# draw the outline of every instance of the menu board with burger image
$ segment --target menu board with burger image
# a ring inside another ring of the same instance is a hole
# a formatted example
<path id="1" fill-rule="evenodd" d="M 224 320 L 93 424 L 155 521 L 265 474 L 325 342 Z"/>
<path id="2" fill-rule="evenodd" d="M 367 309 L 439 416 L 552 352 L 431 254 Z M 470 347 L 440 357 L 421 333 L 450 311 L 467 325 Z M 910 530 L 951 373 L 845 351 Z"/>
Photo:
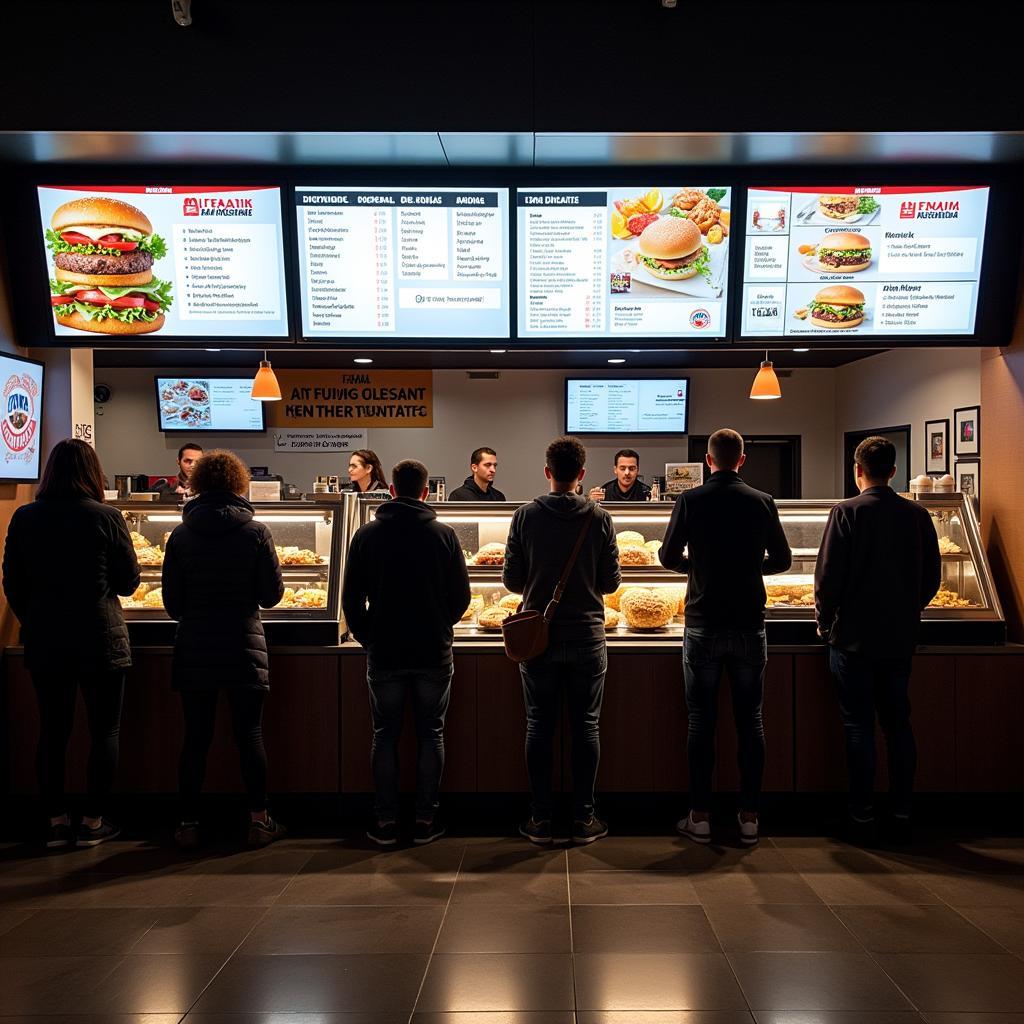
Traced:
<path id="1" fill-rule="evenodd" d="M 131 186 L 47 186 L 38 188 L 43 231 L 50 265 L 50 297 L 56 335 L 74 337 L 83 332 L 118 337 L 145 335 L 216 337 L 276 337 L 288 335 L 281 228 L 280 188 L 273 187 Z"/>
<path id="2" fill-rule="evenodd" d="M 817 334 L 938 335 L 972 333 L 974 329 L 989 190 L 979 186 L 849 186 L 838 188 L 760 188 L 748 190 L 742 331 L 744 337 Z"/>
<path id="3" fill-rule="evenodd" d="M 518 223 L 519 295 L 518 333 L 522 337 L 676 337 L 693 334 L 713 338 L 724 336 L 732 190 L 723 186 L 652 185 L 648 187 L 565 189 L 522 189 L 517 192 Z"/>

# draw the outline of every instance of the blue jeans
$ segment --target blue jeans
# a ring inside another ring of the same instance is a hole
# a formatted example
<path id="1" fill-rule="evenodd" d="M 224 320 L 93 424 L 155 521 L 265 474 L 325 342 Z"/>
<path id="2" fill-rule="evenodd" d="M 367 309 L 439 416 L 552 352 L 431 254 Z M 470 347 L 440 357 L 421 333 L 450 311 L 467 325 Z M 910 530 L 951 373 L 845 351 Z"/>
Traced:
<path id="1" fill-rule="evenodd" d="M 875 721 L 876 712 L 886 740 L 890 783 L 891 808 L 894 814 L 909 815 L 917 758 L 916 744 L 910 720 L 911 710 L 908 692 L 911 669 L 911 657 L 876 659 L 830 647 L 829 651 L 830 667 L 836 682 L 845 735 L 850 789 L 850 813 L 863 821 L 873 816 L 873 799 L 876 764 Z"/>
<path id="2" fill-rule="evenodd" d="M 520 665 L 527 720 L 526 745 L 526 761 L 532 792 L 532 815 L 535 821 L 550 821 L 552 816 L 552 771 L 553 741 L 563 691 L 567 694 L 572 742 L 572 761 L 575 820 L 586 821 L 595 813 L 595 787 L 600 755 L 599 722 L 607 664 L 606 644 L 604 638 L 592 641 L 553 642 L 544 654 Z"/>
<path id="3" fill-rule="evenodd" d="M 756 812 L 759 806 L 765 759 L 765 742 L 762 713 L 767 652 L 765 631 L 722 630 L 687 627 L 684 636 L 683 661 L 685 692 L 689 718 L 687 751 L 690 775 L 691 809 L 700 812 L 710 812 L 712 776 L 714 768 L 719 686 L 723 667 L 728 670 L 731 685 L 734 719 L 738 740 L 738 757 L 741 782 L 741 810 Z"/>
<path id="4" fill-rule="evenodd" d="M 418 746 L 416 789 L 416 816 L 418 820 L 432 821 L 438 808 L 440 784 L 444 765 L 444 724 L 450 697 L 453 665 L 427 669 L 377 669 L 368 661 L 367 679 L 374 732 L 371 757 L 376 795 L 374 808 L 378 821 L 397 821 L 399 798 L 398 742 L 402 729 L 406 696 L 411 696 Z"/>

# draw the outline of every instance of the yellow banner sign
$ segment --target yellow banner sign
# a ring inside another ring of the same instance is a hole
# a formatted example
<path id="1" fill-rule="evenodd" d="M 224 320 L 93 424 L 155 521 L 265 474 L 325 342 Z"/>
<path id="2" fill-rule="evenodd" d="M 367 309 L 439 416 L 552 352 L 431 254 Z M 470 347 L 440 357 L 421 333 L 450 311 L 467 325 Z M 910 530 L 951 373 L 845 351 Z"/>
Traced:
<path id="1" fill-rule="evenodd" d="M 282 401 L 267 403 L 267 419 L 269 427 L 433 427 L 432 372 L 389 370 L 376 371 L 283 369 L 275 371 L 281 388 Z"/>

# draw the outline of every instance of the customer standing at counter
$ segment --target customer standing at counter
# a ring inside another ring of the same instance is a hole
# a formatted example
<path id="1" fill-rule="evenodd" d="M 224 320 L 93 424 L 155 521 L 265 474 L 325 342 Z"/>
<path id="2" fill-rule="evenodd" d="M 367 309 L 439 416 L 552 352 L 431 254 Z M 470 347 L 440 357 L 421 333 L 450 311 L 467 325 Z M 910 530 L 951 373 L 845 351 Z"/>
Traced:
<path id="1" fill-rule="evenodd" d="M 285 590 L 272 536 L 266 526 L 255 520 L 253 507 L 245 498 L 251 478 L 248 469 L 233 452 L 215 450 L 204 454 L 191 473 L 191 486 L 197 496 L 185 506 L 181 522 L 167 540 L 162 572 L 162 597 L 167 614 L 177 622 L 172 669 L 173 687 L 180 692 L 186 733 L 179 763 L 179 785 L 183 817 L 174 837 L 181 848 L 192 849 L 199 844 L 199 802 L 221 689 L 227 696 L 249 804 L 250 815 L 249 846 L 264 846 L 284 836 L 285 829 L 267 813 L 267 763 L 262 734 L 263 710 L 269 686 L 268 654 L 259 608 L 278 605 Z"/>
<path id="2" fill-rule="evenodd" d="M 132 664 L 129 638 L 118 595 L 130 596 L 140 584 L 140 569 L 123 515 L 103 502 L 103 474 L 95 449 L 79 439 L 67 439 L 55 444 L 44 469 L 35 501 L 15 510 L 7 535 L 3 561 L 3 588 L 11 608 L 21 624 L 26 663 L 35 689 L 40 718 L 37 769 L 40 792 L 49 818 L 46 847 L 94 846 L 117 836 L 120 829 L 102 816 L 114 779 L 119 755 L 119 731 L 125 670 Z M 91 741 L 84 814 L 77 829 L 72 827 L 65 795 L 66 748 L 72 731 L 79 687 L 83 693 Z"/>
<path id="3" fill-rule="evenodd" d="M 506 501 L 505 495 L 493 486 L 497 465 L 497 454 L 492 448 L 482 447 L 475 450 L 470 456 L 471 474 L 465 480 L 462 486 L 453 490 L 449 496 L 449 501 L 468 501 L 477 502 L 481 501 L 502 502 Z"/>
<path id="4" fill-rule="evenodd" d="M 350 457 L 347 470 L 350 480 L 350 489 L 358 493 L 364 493 L 368 491 L 388 491 L 388 485 L 385 479 L 381 463 L 376 453 L 371 450 L 356 450 Z"/>
<path id="5" fill-rule="evenodd" d="M 589 493 L 591 500 L 598 501 L 637 502 L 647 501 L 650 495 L 651 488 L 638 479 L 639 463 L 639 453 L 630 449 L 623 449 L 616 453 L 613 460 L 615 478 L 602 486 L 592 488 Z"/>
<path id="6" fill-rule="evenodd" d="M 941 580 L 941 560 L 936 532 L 926 508 L 899 496 L 888 486 L 896 467 L 896 448 L 888 439 L 877 436 L 865 439 L 856 449 L 854 471 L 859 496 L 839 503 L 830 512 L 815 570 L 815 597 L 818 632 L 828 643 L 831 670 L 836 682 L 845 735 L 850 789 L 850 831 L 855 839 L 870 841 L 874 833 L 875 721 L 876 710 L 887 744 L 893 838 L 908 839 L 916 754 L 908 692 L 912 660 L 923 610 L 937 593 Z"/>
<path id="7" fill-rule="evenodd" d="M 434 510 L 425 504 L 428 491 L 428 470 L 422 463 L 407 459 L 393 467 L 391 493 L 395 499 L 378 509 L 375 518 L 355 531 L 348 553 L 341 601 L 349 629 L 367 652 L 367 680 L 373 724 L 372 763 L 376 794 L 373 820 L 366 836 L 383 847 L 398 843 L 399 776 L 398 751 L 407 696 L 411 698 L 418 744 L 414 842 L 423 845 L 442 837 L 445 830 L 438 815 L 440 783 L 444 764 L 444 725 L 453 674 L 453 627 L 469 606 L 471 595 L 466 562 L 453 528 L 438 522 Z"/>
<path id="8" fill-rule="evenodd" d="M 689 718 L 687 750 L 691 784 L 691 809 L 677 825 L 678 832 L 699 843 L 710 843 L 711 780 L 715 762 L 715 741 L 720 681 L 723 668 L 729 671 L 742 791 L 738 819 L 740 840 L 750 846 L 758 841 L 758 813 L 765 758 L 765 743 L 762 713 L 767 652 L 764 619 L 766 596 L 762 575 L 787 571 L 791 564 L 791 553 L 773 498 L 744 484 L 738 472 L 745 462 L 744 443 L 740 434 L 726 427 L 710 436 L 706 461 L 712 472 L 706 484 L 678 496 L 659 556 L 665 569 L 688 574 L 683 657 L 685 692 Z"/>
<path id="9" fill-rule="evenodd" d="M 552 746 L 563 692 L 567 693 L 572 737 L 573 805 L 572 839 L 585 845 L 607 835 L 608 827 L 596 814 L 594 793 L 600 756 L 599 722 L 607 663 L 603 595 L 614 592 L 621 582 L 614 526 L 609 513 L 574 491 L 585 474 L 586 450 L 576 437 L 560 437 L 547 446 L 545 472 L 551 492 L 517 509 L 512 518 L 505 554 L 503 581 L 505 588 L 523 595 L 522 609 L 545 611 L 580 535 L 585 530 L 584 541 L 549 626 L 549 644 L 544 654 L 520 665 L 527 719 L 526 759 L 532 793 L 532 816 L 520 826 L 520 833 L 539 846 L 553 843 Z"/>

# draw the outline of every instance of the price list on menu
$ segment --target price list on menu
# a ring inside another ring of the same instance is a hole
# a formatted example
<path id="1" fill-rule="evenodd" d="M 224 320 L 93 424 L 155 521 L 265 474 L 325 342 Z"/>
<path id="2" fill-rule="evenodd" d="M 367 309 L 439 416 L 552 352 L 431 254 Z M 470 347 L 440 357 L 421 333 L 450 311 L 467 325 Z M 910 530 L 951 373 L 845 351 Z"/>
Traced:
<path id="1" fill-rule="evenodd" d="M 520 329 L 523 333 L 602 334 L 606 331 L 607 250 L 605 245 L 607 195 L 604 191 L 558 192 L 520 191 L 517 200 L 525 263 L 525 307 L 522 311 Z"/>
<path id="2" fill-rule="evenodd" d="M 337 337 L 388 334 L 394 337 L 508 337 L 508 296 L 504 254 L 508 200 L 503 191 L 324 189 L 296 191 L 296 199 L 302 266 L 304 334 Z"/>

